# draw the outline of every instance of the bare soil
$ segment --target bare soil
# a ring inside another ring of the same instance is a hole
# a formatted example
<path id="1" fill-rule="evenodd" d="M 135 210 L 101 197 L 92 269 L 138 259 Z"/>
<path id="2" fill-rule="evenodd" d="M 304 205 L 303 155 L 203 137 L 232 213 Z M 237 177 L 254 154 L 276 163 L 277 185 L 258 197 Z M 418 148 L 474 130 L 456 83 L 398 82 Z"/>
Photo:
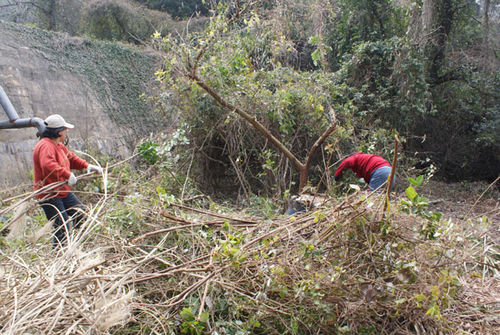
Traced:
<path id="1" fill-rule="evenodd" d="M 442 213 L 444 220 L 451 220 L 456 223 L 465 225 L 476 224 L 485 216 L 491 223 L 488 236 L 498 243 L 500 243 L 500 192 L 499 185 L 491 185 L 484 182 L 472 182 L 448 183 L 437 181 L 430 181 L 426 184 L 416 189 L 418 193 L 428 198 L 430 204 L 428 209 L 432 211 Z"/>

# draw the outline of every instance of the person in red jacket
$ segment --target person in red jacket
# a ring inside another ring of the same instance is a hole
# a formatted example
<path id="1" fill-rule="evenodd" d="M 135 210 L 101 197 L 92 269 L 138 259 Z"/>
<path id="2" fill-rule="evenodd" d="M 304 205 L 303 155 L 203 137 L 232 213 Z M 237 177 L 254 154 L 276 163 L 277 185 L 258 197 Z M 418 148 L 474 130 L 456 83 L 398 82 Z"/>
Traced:
<path id="1" fill-rule="evenodd" d="M 337 182 L 341 177 L 343 172 L 347 169 L 352 170 L 358 178 L 363 178 L 368 185 L 370 190 L 372 191 L 377 189 L 387 181 L 391 171 L 391 167 L 390 163 L 379 155 L 370 154 L 359 152 L 343 160 L 342 162 L 335 172 L 334 177 Z"/>
<path id="2" fill-rule="evenodd" d="M 36 198 L 40 199 L 42 208 L 48 220 L 53 220 L 54 235 L 53 242 L 54 247 L 64 244 L 67 235 L 70 229 L 70 217 L 74 217 L 74 226 L 76 227 L 82 218 L 81 214 L 83 205 L 80 201 L 71 191 L 77 180 L 76 176 L 71 171 L 71 169 L 81 170 L 87 168 L 88 172 L 94 171 L 102 174 L 102 169 L 98 166 L 89 164 L 84 160 L 77 156 L 64 145 L 67 135 L 67 130 L 75 127 L 71 124 L 67 123 L 62 116 L 55 114 L 45 118 L 46 130 L 41 134 L 41 139 L 34 148 L 33 156 L 34 168 L 34 190 L 38 191 Z"/>

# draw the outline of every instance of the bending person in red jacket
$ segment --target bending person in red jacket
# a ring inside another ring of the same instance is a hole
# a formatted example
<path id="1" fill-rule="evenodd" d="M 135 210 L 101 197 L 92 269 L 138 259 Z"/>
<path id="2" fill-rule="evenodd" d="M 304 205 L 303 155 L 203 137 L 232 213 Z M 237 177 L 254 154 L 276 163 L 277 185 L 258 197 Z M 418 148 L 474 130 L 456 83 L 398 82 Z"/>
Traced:
<path id="1" fill-rule="evenodd" d="M 368 185 L 371 191 L 378 189 L 383 184 L 387 181 L 391 171 L 391 165 L 384 159 L 381 156 L 359 152 L 345 159 L 337 169 L 334 175 L 335 180 L 338 181 L 341 177 L 344 170 L 349 169 L 353 171 L 357 176 L 359 178 L 363 178 Z"/>
<path id="2" fill-rule="evenodd" d="M 74 217 L 74 226 L 76 227 L 82 218 L 81 213 L 82 204 L 78 198 L 71 192 L 72 186 L 76 184 L 77 180 L 76 176 L 71 171 L 71 169 L 81 170 L 87 168 L 88 172 L 95 171 L 101 173 L 102 169 L 98 166 L 89 164 L 84 160 L 78 157 L 66 148 L 64 144 L 67 134 L 67 130 L 75 127 L 72 124 L 66 123 L 62 116 L 55 114 L 45 118 L 46 129 L 41 136 L 41 140 L 36 145 L 33 153 L 34 171 L 34 190 L 37 190 L 49 184 L 61 182 L 67 182 L 55 188 L 38 193 L 36 197 L 41 200 L 42 207 L 48 220 L 53 220 L 54 234 L 53 243 L 54 247 L 64 244 L 67 235 L 70 229 L 70 217 Z"/>

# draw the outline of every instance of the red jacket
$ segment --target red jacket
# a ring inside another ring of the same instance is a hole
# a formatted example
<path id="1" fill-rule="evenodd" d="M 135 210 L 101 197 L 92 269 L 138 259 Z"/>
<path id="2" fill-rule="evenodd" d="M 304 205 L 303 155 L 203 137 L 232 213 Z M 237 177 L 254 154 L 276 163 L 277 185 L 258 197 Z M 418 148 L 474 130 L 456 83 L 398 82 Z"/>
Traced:
<path id="1" fill-rule="evenodd" d="M 368 154 L 359 152 L 345 159 L 340 165 L 337 169 L 334 175 L 336 178 L 340 178 L 342 174 L 345 169 L 349 169 L 353 171 L 359 178 L 363 178 L 367 184 L 369 183 L 371 175 L 375 170 L 381 167 L 386 166 L 391 166 L 390 163 L 378 155 Z"/>
<path id="2" fill-rule="evenodd" d="M 48 138 L 42 138 L 36 145 L 33 153 L 34 171 L 34 191 L 46 185 L 56 182 L 65 181 L 69 178 L 71 173 L 70 169 L 75 169 L 80 170 L 87 167 L 88 163 L 71 152 L 61 143 L 57 144 Z M 37 195 L 36 198 L 64 198 L 72 188 L 68 184 L 64 184 L 56 189 L 56 192 L 53 190 Z"/>

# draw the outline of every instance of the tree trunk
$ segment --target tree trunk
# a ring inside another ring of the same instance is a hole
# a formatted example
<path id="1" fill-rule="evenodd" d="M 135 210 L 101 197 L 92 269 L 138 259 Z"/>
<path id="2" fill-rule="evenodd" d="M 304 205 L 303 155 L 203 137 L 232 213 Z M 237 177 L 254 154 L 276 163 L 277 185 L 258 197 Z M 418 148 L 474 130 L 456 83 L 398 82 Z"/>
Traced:
<path id="1" fill-rule="evenodd" d="M 483 0 L 483 6 L 482 23 L 481 21 L 483 34 L 482 40 L 483 56 L 483 64 L 482 64 L 484 69 L 487 69 L 489 64 L 489 52 L 490 54 L 489 45 L 489 16 L 490 0 Z"/>
<path id="2" fill-rule="evenodd" d="M 49 30 L 54 31 L 56 30 L 56 0 L 49 0 L 47 6 L 47 12 L 48 28 Z"/>
<path id="3" fill-rule="evenodd" d="M 440 73 L 444 65 L 446 45 L 452 26 L 454 15 L 452 4 L 452 0 L 426 0 L 424 4 L 423 16 L 424 22 L 424 32 L 426 32 L 429 38 L 426 44 L 425 50 L 428 57 L 428 61 L 427 70 L 429 83 L 434 86 L 442 82 L 451 78 L 450 74 L 441 75 Z"/>

